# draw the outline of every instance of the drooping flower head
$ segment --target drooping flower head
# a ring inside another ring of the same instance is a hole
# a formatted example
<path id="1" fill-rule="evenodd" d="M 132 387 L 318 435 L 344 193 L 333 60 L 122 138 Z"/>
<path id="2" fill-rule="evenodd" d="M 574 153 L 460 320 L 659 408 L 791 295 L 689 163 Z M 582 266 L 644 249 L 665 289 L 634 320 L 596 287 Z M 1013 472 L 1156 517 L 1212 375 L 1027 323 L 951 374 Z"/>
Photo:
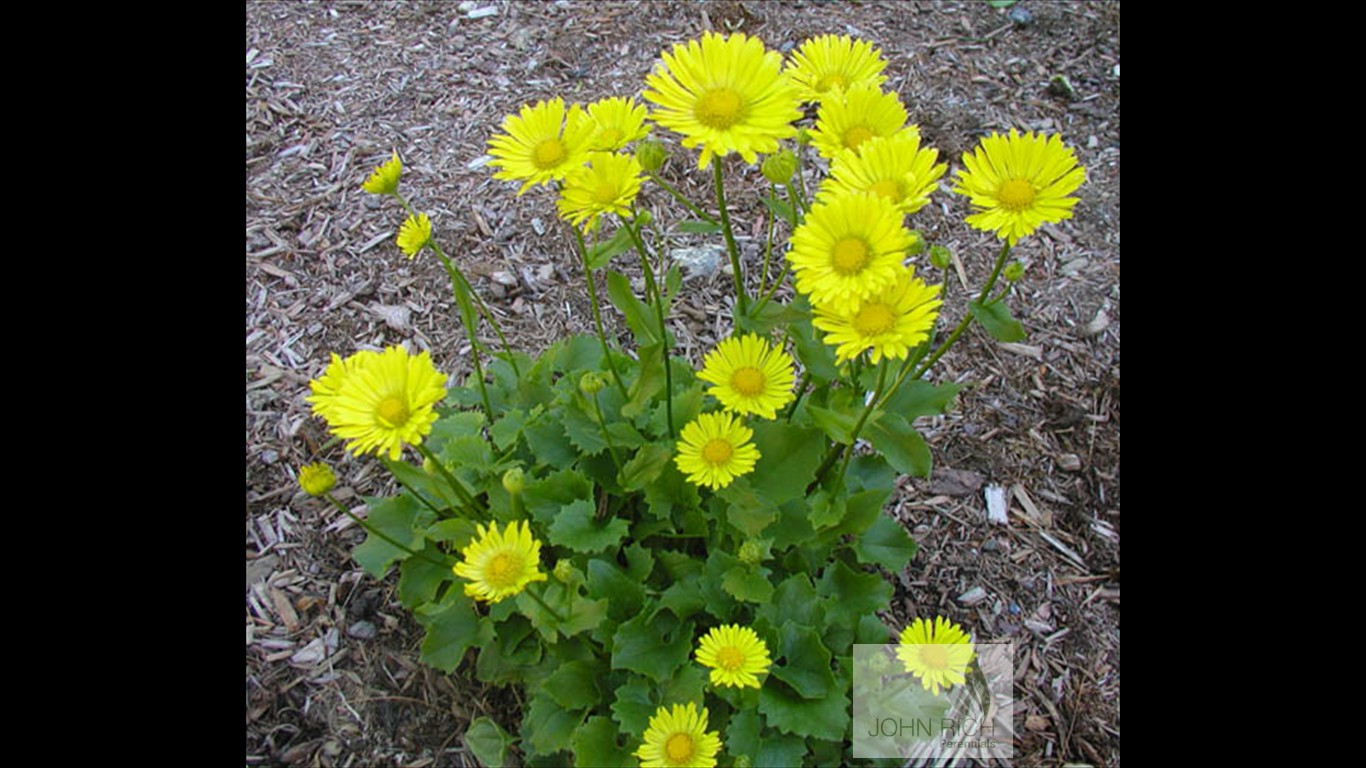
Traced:
<path id="1" fill-rule="evenodd" d="M 500 169 L 493 177 L 497 179 L 524 181 L 517 195 L 527 191 L 530 187 L 564 179 L 570 172 L 582 165 L 596 129 L 593 121 L 577 103 L 567 109 L 562 98 L 522 106 L 518 115 L 507 115 L 501 126 L 504 133 L 495 136 L 488 141 L 489 154 L 496 158 L 489 164 Z"/>
<path id="2" fill-rule="evenodd" d="M 640 761 L 641 768 L 714 768 L 717 763 L 715 756 L 722 746 L 718 732 L 706 730 L 708 723 L 708 710 L 704 707 L 699 713 L 695 704 L 690 702 L 686 705 L 674 704 L 672 708 L 660 707 L 650 719 L 648 728 L 642 737 L 643 744 L 633 753 Z"/>
<path id="3" fill-rule="evenodd" d="M 814 203 L 804 222 L 793 232 L 787 257 L 792 266 L 797 290 L 810 296 L 813 305 L 845 306 L 877 294 L 896 281 L 906 252 L 915 243 L 915 237 L 903 224 L 904 217 L 892 202 L 872 193 L 834 195 Z"/>
<path id="4" fill-rule="evenodd" d="M 347 442 L 347 447 L 354 455 L 387 453 L 390 459 L 398 460 L 403 444 L 418 445 L 429 431 L 437 416 L 433 406 L 445 396 L 446 376 L 436 371 L 427 351 L 412 356 L 401 346 L 392 346 L 381 352 L 361 352 L 346 361 L 334 361 L 322 377 L 310 383 L 313 394 L 307 400 L 313 405 L 313 412 L 327 420 L 331 433 Z"/>
<path id="5" fill-rule="evenodd" d="M 932 622 L 922 618 L 917 619 L 901 633 L 896 653 L 907 671 L 920 679 L 924 688 L 937 696 L 941 689 L 963 684 L 965 680 L 965 674 L 976 652 L 969 637 L 960 627 L 943 617 L 938 617 Z"/>
<path id="6" fill-rule="evenodd" d="M 820 102 L 828 95 L 837 95 L 852 87 L 869 86 L 879 89 L 887 78 L 882 73 L 886 66 L 879 50 L 867 41 L 854 39 L 849 36 L 828 34 L 805 40 L 791 55 L 791 59 L 786 70 L 790 77 L 800 88 L 799 96 L 805 102 Z"/>
<path id="7" fill-rule="evenodd" d="M 757 415 L 769 419 L 776 418 L 777 411 L 793 399 L 794 363 L 791 357 L 780 348 L 773 347 L 766 339 L 752 334 L 739 337 L 732 336 L 722 341 L 705 357 L 702 371 L 698 374 L 698 378 L 713 385 L 708 391 L 719 400 L 725 408 L 736 413 Z"/>
<path id="8" fill-rule="evenodd" d="M 575 171 L 567 178 L 557 206 L 561 217 L 586 230 L 595 230 L 602 215 L 609 214 L 628 215 L 632 204 L 641 187 L 641 166 L 634 156 L 607 152 L 593 152 L 588 155 L 589 165 Z"/>
<path id="9" fill-rule="evenodd" d="M 943 285 L 928 286 L 914 275 L 913 269 L 902 268 L 896 281 L 882 291 L 855 304 L 829 306 L 818 304 L 813 307 L 813 326 L 825 332 L 824 343 L 836 346 L 836 361 L 843 363 L 867 351 L 871 363 L 878 364 L 883 358 L 904 359 L 912 349 L 926 339 L 935 322 L 942 301 L 938 297 Z"/>
<path id="10" fill-rule="evenodd" d="M 649 89 L 642 96 L 658 107 L 651 116 L 660 125 L 683 135 L 682 145 L 687 148 L 702 147 L 698 168 L 708 169 L 713 155 L 723 156 L 736 151 L 748 164 L 756 163 L 758 154 L 776 151 L 779 140 L 796 134 L 793 122 L 801 117 L 795 88 L 781 72 L 781 55 L 767 50 L 759 39 L 738 32 L 729 36 L 708 32 L 700 39 L 678 44 L 661 54 L 662 62 L 645 78 Z"/>
<path id="11" fill-rule="evenodd" d="M 519 593 L 531 582 L 547 580 L 547 575 L 539 570 L 540 542 L 532 536 L 529 522 L 525 521 L 507 523 L 506 529 L 500 533 L 495 522 L 486 529 L 482 524 L 477 525 L 477 537 L 462 550 L 463 560 L 452 568 L 456 575 L 472 582 L 464 586 L 466 595 L 481 601 L 495 603 Z"/>
<path id="12" fill-rule="evenodd" d="M 813 145 L 822 156 L 831 160 L 848 151 L 858 151 L 863 143 L 874 137 L 900 135 L 919 137 L 919 126 L 907 125 L 907 112 L 896 92 L 883 92 L 874 86 L 854 86 L 839 95 L 833 95 L 821 102 L 814 128 L 811 133 Z"/>
<path id="13" fill-rule="evenodd" d="M 947 163 L 936 164 L 938 150 L 920 147 L 920 136 L 907 133 L 884 137 L 875 137 L 860 146 L 859 153 L 844 152 L 832 162 L 828 180 L 821 186 L 821 195 L 830 196 L 843 192 L 872 192 L 893 202 L 903 214 L 911 214 L 923 208 L 929 201 L 929 196 L 947 169 Z"/>
<path id="14" fill-rule="evenodd" d="M 713 685 L 739 687 L 762 687 L 758 677 L 768 671 L 771 661 L 766 643 L 750 628 L 736 625 L 725 625 L 714 628 L 700 640 L 695 656 L 698 662 L 711 669 L 710 678 Z"/>
<path id="15" fill-rule="evenodd" d="M 590 142 L 590 148 L 596 150 L 615 151 L 623 148 L 631 142 L 645 137 L 649 132 L 649 127 L 645 122 L 648 115 L 648 108 L 644 105 L 637 103 L 634 98 L 622 97 L 611 97 L 591 103 L 587 107 L 587 112 L 594 124 L 594 132 Z"/>
<path id="16" fill-rule="evenodd" d="M 394 150 L 390 159 L 377 167 L 362 185 L 362 189 L 368 193 L 380 195 L 393 194 L 397 191 L 402 171 L 402 163 L 397 154 Z"/>
<path id="17" fill-rule="evenodd" d="M 1085 169 L 1079 166 L 1073 150 L 1063 145 L 1059 136 L 1029 133 L 1021 135 L 1013 128 L 1008 136 L 994 134 L 984 138 L 972 153 L 964 153 L 962 159 L 966 170 L 959 170 L 955 192 L 969 196 L 971 206 L 979 212 L 966 217 L 966 222 L 977 229 L 992 232 L 1012 246 L 1021 238 L 1031 233 L 1044 223 L 1068 219 L 1078 199 L 1070 196 L 1085 180 Z"/>
<path id="18" fill-rule="evenodd" d="M 432 225 L 429 216 L 425 213 L 418 213 L 407 218 L 400 227 L 396 241 L 401 251 L 411 259 L 415 257 L 431 240 L 432 232 Z"/>
<path id="19" fill-rule="evenodd" d="M 707 486 L 715 490 L 729 485 L 736 477 L 751 472 L 760 456 L 758 449 L 750 442 L 754 432 L 731 413 L 702 413 L 681 431 L 674 462 L 692 484 Z"/>
<path id="20" fill-rule="evenodd" d="M 336 478 L 330 466 L 323 462 L 310 463 L 300 467 L 298 478 L 299 483 L 305 492 L 312 496 L 323 496 L 335 486 Z"/>

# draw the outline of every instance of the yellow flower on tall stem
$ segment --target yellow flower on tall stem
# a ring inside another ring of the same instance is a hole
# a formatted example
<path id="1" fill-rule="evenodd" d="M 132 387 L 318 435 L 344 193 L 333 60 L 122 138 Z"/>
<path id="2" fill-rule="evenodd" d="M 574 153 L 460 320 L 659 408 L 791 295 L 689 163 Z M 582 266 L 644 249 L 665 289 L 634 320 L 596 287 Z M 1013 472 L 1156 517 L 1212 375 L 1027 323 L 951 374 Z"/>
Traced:
<path id="1" fill-rule="evenodd" d="M 724 156 L 736 151 L 748 164 L 756 163 L 758 154 L 775 152 L 779 140 L 795 135 L 794 121 L 801 117 L 796 89 L 781 71 L 781 56 L 776 52 L 766 50 L 761 40 L 738 32 L 727 37 L 710 31 L 700 39 L 678 44 L 661 54 L 662 62 L 645 80 L 649 88 L 642 97 L 659 107 L 651 115 L 656 123 L 683 135 L 682 145 L 687 148 L 702 147 L 698 168 L 709 168 L 713 155 Z"/>
<path id="2" fill-rule="evenodd" d="M 524 194 L 530 187 L 564 179 L 572 171 L 582 165 L 596 129 L 595 124 L 579 104 L 573 104 L 566 110 L 563 98 L 522 106 L 518 115 L 508 115 L 501 125 L 503 132 L 488 141 L 489 153 L 495 158 L 489 165 L 501 169 L 492 176 L 496 179 L 525 181 L 517 194 Z"/>
<path id="3" fill-rule="evenodd" d="M 812 325 L 825 332 L 824 343 L 836 346 L 836 361 L 843 363 L 867 351 L 871 363 L 878 364 L 883 358 L 904 359 L 910 350 L 926 339 L 935 322 L 942 301 L 938 297 L 943 285 L 928 286 L 914 275 L 913 269 L 903 268 L 897 280 L 883 291 L 854 305 L 814 305 Z"/>
<path id="4" fill-rule="evenodd" d="M 832 162 L 829 179 L 822 185 L 820 196 L 828 197 L 843 193 L 872 192 L 893 202 L 903 214 L 911 214 L 923 208 L 929 201 L 929 196 L 947 169 L 947 163 L 936 164 L 938 150 L 920 147 L 920 136 L 907 133 L 886 137 L 875 137 L 860 146 L 859 152 L 844 152 Z"/>
<path id="5" fill-rule="evenodd" d="M 737 625 L 725 625 L 714 628 L 700 640 L 695 656 L 698 662 L 711 669 L 710 680 L 715 686 L 747 687 L 761 688 L 758 676 L 766 673 L 771 665 L 767 644 L 750 628 Z"/>
<path id="6" fill-rule="evenodd" d="M 941 689 L 963 684 L 965 680 L 965 674 L 976 652 L 969 637 L 960 627 L 943 617 L 938 617 L 932 622 L 922 618 L 917 619 L 901 633 L 896 653 L 906 670 L 920 679 L 924 688 L 937 696 Z"/>
<path id="7" fill-rule="evenodd" d="M 623 216 L 629 215 L 632 204 L 641 187 L 641 166 L 634 156 L 607 152 L 593 152 L 588 155 L 589 165 L 576 170 L 567 179 L 556 206 L 561 217 L 586 230 L 595 230 L 602 215 L 614 213 Z"/>
<path id="8" fill-rule="evenodd" d="M 758 449 L 750 442 L 753 432 L 731 413 L 702 413 L 681 431 L 674 462 L 692 484 L 708 486 L 714 490 L 727 486 L 737 477 L 751 472 L 760 456 Z"/>
<path id="9" fill-rule="evenodd" d="M 432 225 L 427 213 L 418 213 L 407 218 L 400 227 L 396 242 L 402 252 L 412 259 L 431 241 L 432 231 Z"/>
<path id="10" fill-rule="evenodd" d="M 797 290 L 810 296 L 813 305 L 853 306 L 863 299 L 877 294 L 897 280 L 905 253 L 915 243 L 914 236 L 903 224 L 904 217 L 892 202 L 872 193 L 834 195 L 814 203 L 804 222 L 793 232 L 787 257 L 792 266 Z"/>
<path id="11" fill-rule="evenodd" d="M 547 580 L 547 575 L 539 570 L 540 542 L 532 536 L 529 521 L 507 523 L 506 529 L 500 533 L 495 522 L 486 529 L 482 524 L 477 525 L 477 537 L 462 550 L 463 560 L 452 567 L 455 575 L 471 581 L 464 588 L 466 595 L 481 601 L 496 603 L 521 592 L 532 582 Z"/>
<path id="12" fill-rule="evenodd" d="M 963 154 L 962 161 L 967 170 L 959 170 L 955 192 L 968 196 L 971 204 L 978 212 L 967 217 L 965 222 L 977 229 L 992 232 L 1012 246 L 1021 238 L 1031 233 L 1044 223 L 1061 221 L 1069 218 L 1078 199 L 1070 196 L 1085 180 L 1085 169 L 1080 167 L 1072 149 L 1064 146 L 1059 136 L 1011 131 L 1007 137 L 996 133 L 984 138 L 973 152 Z"/>
<path id="13" fill-rule="evenodd" d="M 362 185 L 362 189 L 368 193 L 380 195 L 393 194 L 397 192 L 402 170 L 402 162 L 394 150 L 390 159 L 377 167 Z"/>
<path id="14" fill-rule="evenodd" d="M 698 374 L 698 378 L 713 385 L 708 391 L 727 409 L 737 413 L 757 415 L 769 419 L 776 418 L 777 411 L 793 399 L 794 363 L 791 357 L 780 348 L 773 347 L 765 338 L 751 334 L 738 337 L 732 336 L 722 341 L 705 357 L 702 371 Z"/>
<path id="15" fill-rule="evenodd" d="M 695 704 L 690 701 L 686 706 L 677 703 L 670 708 L 660 707 L 650 719 L 648 728 L 642 737 L 643 744 L 633 753 L 640 761 L 641 768 L 714 768 L 717 763 L 715 756 L 722 746 L 718 732 L 707 731 L 708 711 L 704 706 L 699 713 Z"/>
<path id="16" fill-rule="evenodd" d="M 839 95 L 850 87 L 869 86 L 880 88 L 887 78 L 882 73 L 887 65 L 879 50 L 867 41 L 854 39 L 847 35 L 828 34 L 805 40 L 791 55 L 791 59 L 785 71 L 800 88 L 799 95 L 804 102 L 820 102 L 828 95 Z"/>
<path id="17" fill-rule="evenodd" d="M 617 151 L 623 148 L 631 142 L 646 137 L 650 129 L 646 122 L 648 115 L 648 108 L 644 105 L 637 103 L 634 98 L 620 97 L 611 97 L 591 103 L 587 107 L 587 111 L 594 124 L 594 133 L 590 142 L 591 148 L 595 150 Z"/>
<path id="18" fill-rule="evenodd" d="M 347 447 L 354 455 L 387 453 L 390 459 L 398 460 L 403 444 L 419 445 L 437 417 L 433 406 L 445 396 L 446 376 L 436 371 L 427 351 L 413 357 L 403 347 L 393 346 L 381 353 L 360 352 L 351 359 L 329 367 L 323 378 L 310 383 L 313 393 L 308 399 L 315 413 L 327 420 L 331 433 L 347 442 Z"/>
<path id="19" fill-rule="evenodd" d="M 821 156 L 833 160 L 848 151 L 859 151 L 863 143 L 877 136 L 919 136 L 918 126 L 907 124 L 907 112 L 896 92 L 884 92 L 872 86 L 849 87 L 842 95 L 831 96 L 822 101 L 811 136 L 813 145 Z"/>

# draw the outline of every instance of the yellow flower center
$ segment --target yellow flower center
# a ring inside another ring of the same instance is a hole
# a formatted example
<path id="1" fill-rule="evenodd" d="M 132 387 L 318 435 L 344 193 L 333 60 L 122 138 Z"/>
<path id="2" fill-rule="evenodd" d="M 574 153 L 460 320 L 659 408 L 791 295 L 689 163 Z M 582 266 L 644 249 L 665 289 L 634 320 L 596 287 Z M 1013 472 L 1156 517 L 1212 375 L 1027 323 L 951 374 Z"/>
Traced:
<path id="1" fill-rule="evenodd" d="M 739 669 L 743 665 L 744 659 L 744 655 L 736 646 L 727 646 L 720 649 L 717 653 L 717 663 L 723 670 L 732 671 Z"/>
<path id="2" fill-rule="evenodd" d="M 870 186 L 870 191 L 894 202 L 900 201 L 903 196 L 901 186 L 897 181 L 891 180 L 881 180 Z"/>
<path id="3" fill-rule="evenodd" d="M 1012 212 L 1019 212 L 1029 207 L 1035 198 L 1035 191 L 1031 183 L 1024 179 L 1017 178 L 1006 181 L 1001 187 L 998 193 L 998 197 L 1001 207 Z"/>
<path id="4" fill-rule="evenodd" d="M 709 441 L 703 448 L 701 452 L 703 458 L 709 465 L 718 466 L 728 461 L 734 455 L 734 449 L 730 442 L 724 439 L 718 438 Z"/>
<path id="5" fill-rule="evenodd" d="M 861 124 L 853 126 L 846 130 L 843 137 L 845 146 L 850 149 L 855 149 L 864 142 L 874 137 L 874 133 L 872 129 L 866 125 Z"/>
<path id="6" fill-rule="evenodd" d="M 523 561 L 519 555 L 509 552 L 505 552 L 494 556 L 485 567 L 484 580 L 491 586 L 497 588 L 505 588 L 515 585 L 523 570 Z"/>
<path id="7" fill-rule="evenodd" d="M 765 377 L 762 371 L 754 367 L 742 367 L 733 372 L 731 379 L 731 385 L 740 394 L 747 397 L 753 397 L 763 392 L 765 383 Z"/>
<path id="8" fill-rule="evenodd" d="M 612 184 L 604 182 L 597 185 L 593 192 L 593 201 L 601 205 L 606 205 L 615 201 L 618 195 L 616 186 Z"/>
<path id="9" fill-rule="evenodd" d="M 930 670 L 943 670 L 948 668 L 949 650 L 947 645 L 922 645 L 920 649 L 921 660 Z"/>
<path id="10" fill-rule="evenodd" d="M 396 396 L 391 396 L 381 400 L 376 409 L 376 416 L 387 427 L 397 427 L 406 423 L 410 414 L 406 403 L 403 398 Z"/>
<path id="11" fill-rule="evenodd" d="M 705 126 L 721 130 L 728 129 L 739 120 L 743 104 L 741 98 L 733 89 L 723 87 L 708 92 L 699 100 L 695 109 L 695 118 Z"/>
<path id="12" fill-rule="evenodd" d="M 832 259 L 832 266 L 837 273 L 843 276 L 848 276 L 856 274 L 862 270 L 868 262 L 870 254 L 868 246 L 861 238 L 850 237 L 838 241 L 833 248 Z"/>
<path id="13" fill-rule="evenodd" d="M 848 87 L 849 83 L 848 79 L 841 73 L 832 73 L 824 76 L 817 82 L 815 90 L 820 93 L 825 93 L 833 88 L 843 89 Z"/>
<path id="14" fill-rule="evenodd" d="M 539 170 L 547 170 L 555 168 L 563 162 L 567 156 L 567 152 L 565 146 L 559 138 L 551 138 L 541 142 L 534 148 L 532 162 Z"/>
<path id="15" fill-rule="evenodd" d="M 864 304 L 855 315 L 852 322 L 854 328 L 862 337 L 872 337 L 881 335 L 892 331 L 896 323 L 896 316 L 892 308 L 886 304 L 874 302 Z"/>
<path id="16" fill-rule="evenodd" d="M 679 732 L 670 736 L 665 745 L 665 751 L 668 759 L 675 763 L 682 764 L 688 762 L 694 754 L 694 744 L 692 736 L 687 733 Z"/>

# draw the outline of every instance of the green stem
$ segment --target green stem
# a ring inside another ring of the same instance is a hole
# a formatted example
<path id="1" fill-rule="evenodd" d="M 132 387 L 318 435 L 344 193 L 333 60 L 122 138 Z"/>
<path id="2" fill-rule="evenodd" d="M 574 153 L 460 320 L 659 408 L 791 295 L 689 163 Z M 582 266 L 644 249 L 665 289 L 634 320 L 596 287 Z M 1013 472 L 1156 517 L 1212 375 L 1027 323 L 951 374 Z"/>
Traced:
<path id="1" fill-rule="evenodd" d="M 352 513 L 328 492 L 323 495 L 330 503 L 354 522 L 359 525 L 370 534 L 379 538 L 394 547 L 407 553 L 411 556 L 418 557 L 443 568 L 449 568 L 453 565 L 448 561 L 439 561 L 429 556 L 424 552 L 417 552 L 397 541 Z"/>
<path id="2" fill-rule="evenodd" d="M 402 480 L 398 473 L 393 471 L 392 465 L 399 462 L 391 460 L 385 456 L 379 457 L 394 478 L 402 487 L 408 491 L 420 502 L 434 513 L 439 518 L 446 518 L 445 511 L 438 507 L 417 489 Z"/>
<path id="3" fill-rule="evenodd" d="M 801 399 L 804 395 L 809 384 L 811 376 L 809 370 L 803 372 L 802 377 L 799 383 L 796 396 L 784 415 L 784 419 L 790 423 Z"/>
<path id="4" fill-rule="evenodd" d="M 574 233 L 584 270 L 590 298 L 590 304 L 596 331 L 600 341 L 606 361 L 613 378 L 623 397 L 628 397 L 627 389 L 616 366 L 607 341 L 601 317 L 600 306 L 592 270 L 589 265 L 587 255 L 587 250 L 582 234 L 577 227 L 571 225 L 570 228 Z"/>
<path id="5" fill-rule="evenodd" d="M 697 207 L 683 195 L 674 187 L 666 182 L 653 172 L 647 172 L 648 177 L 667 191 L 688 209 L 695 216 L 712 224 L 716 224 L 717 220 L 709 214 Z"/>
<path id="6" fill-rule="evenodd" d="M 467 508 L 467 513 L 477 515 L 487 511 L 485 507 L 474 499 L 459 479 L 455 477 L 438 457 L 425 444 L 418 444 L 417 448 L 424 458 L 430 460 Z"/>
<path id="7" fill-rule="evenodd" d="M 916 372 L 911 378 L 920 379 L 962 335 L 971 321 L 973 316 L 970 308 L 950 335 L 935 351 L 930 357 Z M 1005 264 L 1011 245 L 1007 242 L 1002 248 L 990 277 L 980 292 L 978 298 L 979 304 L 985 299 L 998 278 Z"/>
<path id="8" fill-rule="evenodd" d="M 765 294 L 764 294 L 756 305 L 755 310 L 756 314 L 768 303 L 781 285 L 784 279 L 790 271 L 791 265 L 785 263 L 783 271 L 778 278 Z"/>
<path id="9" fill-rule="evenodd" d="M 558 622 L 565 623 L 567 619 L 559 614 L 559 612 L 552 608 L 529 586 L 523 591 L 548 612 L 555 617 Z"/>
<path id="10" fill-rule="evenodd" d="M 663 297 L 649 261 L 647 249 L 636 227 L 636 222 L 623 220 L 621 225 L 626 227 L 639 254 L 646 284 L 647 296 L 654 304 L 659 327 L 664 369 L 666 380 L 666 414 L 670 439 L 675 438 L 672 402 L 672 380 L 670 360 L 671 351 L 667 342 L 668 336 L 665 318 Z"/>
<path id="11" fill-rule="evenodd" d="M 757 294 L 764 294 L 769 273 L 775 230 L 776 217 L 771 207 L 768 210 L 766 244 L 760 286 Z M 776 185 L 770 182 L 770 197 L 776 201 Z"/>
<path id="12" fill-rule="evenodd" d="M 722 170 L 720 158 L 713 158 L 714 168 L 715 191 L 720 214 L 721 223 L 731 262 L 738 313 L 742 315 L 748 314 L 748 297 L 745 292 L 738 249 L 735 241 L 725 200 Z"/>
<path id="13" fill-rule="evenodd" d="M 607 429 L 606 423 L 597 397 L 597 393 L 595 392 L 590 395 L 593 402 L 594 408 L 603 438 L 606 443 L 613 462 L 619 473 L 623 470 L 619 455 Z"/>
<path id="14" fill-rule="evenodd" d="M 851 433 L 851 441 L 846 452 L 837 477 L 837 487 L 843 482 L 847 468 L 852 457 L 859 435 L 864 424 L 879 402 L 881 398 L 886 377 L 888 359 L 884 358 L 879 366 L 879 375 L 877 385 L 863 412 Z"/>

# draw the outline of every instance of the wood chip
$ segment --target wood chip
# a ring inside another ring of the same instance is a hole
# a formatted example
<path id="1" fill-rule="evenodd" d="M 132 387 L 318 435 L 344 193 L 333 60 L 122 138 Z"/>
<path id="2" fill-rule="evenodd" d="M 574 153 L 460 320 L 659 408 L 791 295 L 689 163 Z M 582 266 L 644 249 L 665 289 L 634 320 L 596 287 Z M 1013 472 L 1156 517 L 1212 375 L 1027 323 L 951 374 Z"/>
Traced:
<path id="1" fill-rule="evenodd" d="M 986 486 L 984 493 L 987 506 L 987 518 L 989 522 L 1003 525 L 1008 523 L 1008 510 L 1004 488 L 1000 486 Z"/>
<path id="2" fill-rule="evenodd" d="M 1041 361 L 1043 356 L 1041 347 L 1011 342 L 1002 342 L 998 345 L 1003 349 L 1012 353 L 1030 357 Z"/>
<path id="3" fill-rule="evenodd" d="M 981 602 L 987 598 L 987 593 L 981 586 L 977 586 L 970 589 L 958 597 L 956 601 L 965 606 L 972 606 Z"/>
<path id="4" fill-rule="evenodd" d="M 1100 309 L 1092 320 L 1085 325 L 1078 328 L 1077 332 L 1078 336 L 1085 338 L 1094 337 L 1104 331 L 1110 325 L 1110 318 L 1104 309 Z"/>
<path id="5" fill-rule="evenodd" d="M 287 634 L 292 634 L 297 631 L 300 625 L 298 617 L 288 599 L 283 592 L 271 586 L 269 593 L 270 600 L 276 614 L 283 621 Z"/>
<path id="6" fill-rule="evenodd" d="M 1053 522 L 1051 512 L 1047 510 L 1040 510 L 1034 503 L 1025 490 L 1022 484 L 1015 484 L 1012 489 L 1013 495 L 1023 508 L 1027 520 L 1035 525 L 1047 528 L 1052 526 Z"/>

